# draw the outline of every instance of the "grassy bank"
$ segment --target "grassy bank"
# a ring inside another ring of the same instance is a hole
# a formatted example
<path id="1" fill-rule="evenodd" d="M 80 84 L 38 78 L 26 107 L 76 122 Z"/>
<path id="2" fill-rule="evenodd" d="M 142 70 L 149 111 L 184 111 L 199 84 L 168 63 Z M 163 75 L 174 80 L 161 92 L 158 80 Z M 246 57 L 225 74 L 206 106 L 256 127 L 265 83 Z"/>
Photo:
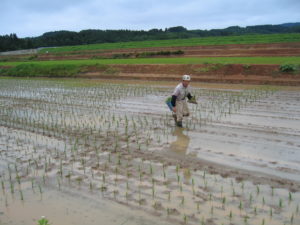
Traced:
<path id="1" fill-rule="evenodd" d="M 108 43 L 98 44 L 82 45 L 61 47 L 53 48 L 49 48 L 41 49 L 39 53 L 46 53 L 44 52 L 54 53 L 75 51 L 96 50 L 120 49 L 131 48 L 161 47 L 169 47 L 188 46 L 211 45 L 241 44 L 259 44 L 276 43 L 280 43 L 299 42 L 300 38 L 300 33 L 295 33 L 293 34 L 280 34 L 258 35 L 245 35 L 241 36 L 213 37 L 196 38 L 184 39 L 165 40 L 145 41 L 127 42 L 113 43 Z"/>
<path id="2" fill-rule="evenodd" d="M 204 64 L 208 63 L 229 64 L 275 64 L 279 65 L 284 64 L 300 64 L 300 57 L 205 57 L 201 58 L 193 57 L 188 57 L 184 58 L 145 58 L 123 59 L 98 59 L 76 60 L 60 60 L 42 61 L 20 62 L 0 62 L 0 66 L 15 66 L 23 64 L 28 64 L 45 66 L 56 65 L 69 65 L 78 66 L 89 65 L 102 64 L 106 65 L 117 64 Z"/>
<path id="3" fill-rule="evenodd" d="M 15 66 L 6 68 L 0 68 L 0 75 L 3 76 L 21 77 L 25 76 L 36 77 L 41 77 L 45 76 L 50 77 L 71 77 L 76 75 L 80 72 L 81 68 L 81 66 L 75 65 L 55 65 L 33 64 L 20 64 Z"/>

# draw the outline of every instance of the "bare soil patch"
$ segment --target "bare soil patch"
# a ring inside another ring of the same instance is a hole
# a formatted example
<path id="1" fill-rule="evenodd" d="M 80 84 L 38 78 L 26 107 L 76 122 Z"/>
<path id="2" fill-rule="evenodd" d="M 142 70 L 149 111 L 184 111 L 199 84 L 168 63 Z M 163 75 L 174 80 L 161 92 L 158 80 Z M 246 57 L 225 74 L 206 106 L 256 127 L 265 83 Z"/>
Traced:
<path id="1" fill-rule="evenodd" d="M 300 86 L 300 72 L 296 73 L 285 73 L 281 72 L 278 65 L 252 65 L 232 64 L 228 65 L 218 64 L 199 65 L 191 64 L 171 64 L 160 64 L 152 65 L 149 64 L 145 65 L 110 65 L 109 67 L 113 68 L 112 73 L 107 72 L 107 69 L 104 70 L 91 67 L 87 72 L 78 76 L 82 78 L 92 78 L 115 79 L 147 80 L 170 81 L 177 80 L 183 74 L 191 74 L 193 81 L 198 82 L 223 83 L 257 84 L 281 85 L 296 86 Z"/>

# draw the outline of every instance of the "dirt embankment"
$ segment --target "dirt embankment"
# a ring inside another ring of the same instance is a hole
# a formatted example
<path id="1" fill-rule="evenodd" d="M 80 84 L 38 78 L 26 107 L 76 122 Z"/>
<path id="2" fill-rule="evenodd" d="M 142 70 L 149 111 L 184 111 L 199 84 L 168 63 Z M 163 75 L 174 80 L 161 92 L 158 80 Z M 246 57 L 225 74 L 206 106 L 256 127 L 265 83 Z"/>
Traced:
<path id="1" fill-rule="evenodd" d="M 173 53 L 180 50 L 184 54 L 171 54 L 168 56 L 165 55 L 164 57 L 239 57 L 262 56 L 300 56 L 300 42 L 295 43 L 286 43 L 264 44 L 240 44 L 201 46 L 189 46 L 167 47 L 132 48 L 128 49 L 100 50 L 94 50 L 78 51 L 55 53 L 51 53 L 37 54 L 37 52 L 29 52 L 26 54 L 17 54 L 17 52 L 12 52 L 8 55 L 17 59 L 22 59 L 32 57 L 36 60 L 62 60 L 81 59 L 104 58 L 113 58 L 122 55 L 131 54 L 126 57 L 135 57 L 135 54 L 147 53 L 168 52 Z M 8 56 L 6 55 L 0 55 L 0 59 Z"/>
<path id="2" fill-rule="evenodd" d="M 122 79 L 149 80 L 158 80 L 169 81 L 178 80 L 182 74 L 191 74 L 193 81 L 198 82 L 232 83 L 255 84 L 285 85 L 298 86 L 300 85 L 300 73 L 282 73 L 278 65 L 253 65 L 231 64 L 227 65 L 219 64 L 210 64 L 204 65 L 190 64 L 174 65 L 157 64 L 155 65 L 109 65 L 111 66 L 101 68 L 89 67 L 87 72 L 80 74 L 79 77 L 84 78 Z"/>
<path id="3" fill-rule="evenodd" d="M 45 54 L 37 56 L 41 60 L 48 60 L 77 59 L 85 59 L 107 57 L 113 57 L 119 54 L 132 54 L 132 56 L 135 54 L 148 52 L 175 52 L 179 50 L 183 51 L 184 54 L 180 55 L 180 57 L 238 57 L 261 56 L 300 56 L 300 43 L 281 43 L 279 44 L 261 44 L 229 45 L 196 46 L 170 47 L 162 47 L 140 48 L 127 49 L 105 50 L 99 50 L 71 52 L 67 52 L 52 54 Z M 169 57 L 178 57 L 178 55 L 174 54 Z"/>

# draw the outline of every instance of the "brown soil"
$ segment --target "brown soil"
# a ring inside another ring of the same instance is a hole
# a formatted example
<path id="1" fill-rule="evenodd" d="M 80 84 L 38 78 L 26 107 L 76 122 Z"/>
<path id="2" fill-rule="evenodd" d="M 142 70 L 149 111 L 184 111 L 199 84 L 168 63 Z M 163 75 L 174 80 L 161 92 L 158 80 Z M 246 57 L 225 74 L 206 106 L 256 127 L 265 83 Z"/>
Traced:
<path id="1" fill-rule="evenodd" d="M 84 78 L 120 79 L 135 80 L 150 80 L 171 81 L 178 80 L 182 74 L 191 74 L 193 81 L 198 82 L 229 83 L 256 84 L 284 85 L 293 86 L 300 86 L 300 74 L 290 73 L 281 73 L 278 65 L 253 65 L 247 66 L 239 64 L 220 65 L 218 64 L 214 65 L 210 64 L 209 65 L 189 64 L 167 64 L 169 65 L 159 64 L 152 65 L 146 64 L 148 65 L 110 65 L 109 68 L 96 68 L 92 67 L 88 68 L 88 72 L 79 75 L 79 77 Z"/>
<path id="2" fill-rule="evenodd" d="M 238 57 L 261 56 L 300 56 L 300 41 L 295 43 L 286 43 L 264 44 L 240 44 L 222 45 L 200 46 L 192 46 L 170 47 L 162 47 L 140 48 L 105 50 L 74 51 L 69 52 L 41 54 L 35 55 L 37 60 L 52 60 L 81 59 L 85 59 L 107 57 L 109 58 L 116 54 L 130 53 L 135 54 L 135 53 L 150 52 L 169 51 L 171 52 L 180 50 L 185 53 L 182 55 L 172 55 L 175 57 L 181 56 L 182 57 Z M 8 58 L 22 59 L 27 58 L 34 54 L 29 54 L 27 55 L 12 55 Z M 0 58 L 7 58 L 7 56 L 0 56 Z"/>
<path id="3" fill-rule="evenodd" d="M 114 54 L 152 52 L 167 51 L 171 51 L 169 52 L 180 50 L 184 52 L 184 54 L 180 56 L 185 57 L 233 57 L 266 56 L 300 56 L 300 43 L 282 43 L 278 44 L 264 44 L 224 45 L 200 46 L 164 47 L 139 48 L 125 49 L 89 51 L 66 52 L 59 54 L 45 54 L 37 56 L 41 60 L 46 60 L 53 59 L 51 60 L 72 59 L 87 59 L 95 57 L 112 57 Z M 178 57 L 178 54 L 173 56 Z"/>

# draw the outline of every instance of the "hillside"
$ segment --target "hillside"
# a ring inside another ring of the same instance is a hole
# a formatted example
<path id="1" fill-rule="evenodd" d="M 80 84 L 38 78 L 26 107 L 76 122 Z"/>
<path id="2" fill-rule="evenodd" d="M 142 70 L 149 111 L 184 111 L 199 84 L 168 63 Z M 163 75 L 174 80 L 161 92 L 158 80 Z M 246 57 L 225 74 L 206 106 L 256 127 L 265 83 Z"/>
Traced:
<path id="1" fill-rule="evenodd" d="M 300 34 L 274 34 L 270 35 L 252 35 L 244 36 L 216 37 L 192 39 L 183 39 L 160 41 L 151 41 L 88 45 L 52 48 L 47 48 L 31 54 L 0 56 L 0 75 L 4 76 L 31 77 L 69 77 L 107 79 L 113 79 L 171 81 L 178 80 L 182 74 L 187 73 L 192 75 L 193 81 L 200 82 L 229 83 L 264 84 L 300 86 Z"/>
<path id="2" fill-rule="evenodd" d="M 96 30 L 89 29 L 78 32 L 70 31 L 55 31 L 47 32 L 40 36 L 27 38 L 18 38 L 16 34 L 12 34 L 0 36 L 0 52 L 5 51 L 25 49 L 44 47 L 66 46 L 77 45 L 107 43 L 128 42 L 132 41 L 161 40 L 182 39 L 193 38 L 239 36 L 257 34 L 277 34 L 296 33 L 300 33 L 300 27 L 299 23 L 287 23 L 289 24 L 271 25 L 260 25 L 243 27 L 233 26 L 223 29 L 199 30 L 201 29 L 189 30 L 184 27 L 180 26 L 163 29 L 152 29 L 148 31 L 140 30 Z"/>

